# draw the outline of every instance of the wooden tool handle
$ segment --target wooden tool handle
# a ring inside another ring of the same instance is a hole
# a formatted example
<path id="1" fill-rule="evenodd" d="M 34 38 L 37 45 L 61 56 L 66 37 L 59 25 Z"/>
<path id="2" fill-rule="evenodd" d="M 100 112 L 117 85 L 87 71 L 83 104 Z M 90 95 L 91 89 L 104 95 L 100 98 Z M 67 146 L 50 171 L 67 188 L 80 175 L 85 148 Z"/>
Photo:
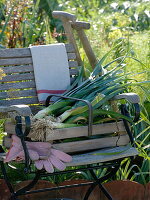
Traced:
<path id="1" fill-rule="evenodd" d="M 88 29 L 86 30 L 90 29 L 90 23 L 79 21 L 74 22 L 72 24 L 72 28 L 77 29 L 75 30 L 79 29 L 77 30 L 82 29 Z"/>
<path id="2" fill-rule="evenodd" d="M 75 22 L 76 20 L 76 16 L 67 12 L 59 11 L 54 11 L 53 10 L 52 15 L 54 18 L 58 18 L 62 20 Z"/>
<path id="3" fill-rule="evenodd" d="M 95 65 L 97 64 L 97 60 L 95 55 L 93 51 L 89 41 L 84 31 L 85 29 L 89 29 L 90 27 L 90 23 L 77 21 L 76 22 L 72 22 L 72 28 L 76 30 L 79 38 L 80 38 L 82 44 L 86 54 L 91 65 L 94 70 Z"/>
<path id="4" fill-rule="evenodd" d="M 53 17 L 58 18 L 62 21 L 63 26 L 68 40 L 73 46 L 75 50 L 77 58 L 78 63 L 81 67 L 82 63 L 82 62 L 79 52 L 76 42 L 75 38 L 74 37 L 73 30 L 71 26 L 71 23 L 74 22 L 75 22 L 76 18 L 76 16 L 66 12 L 58 11 L 53 11 L 52 13 Z"/>

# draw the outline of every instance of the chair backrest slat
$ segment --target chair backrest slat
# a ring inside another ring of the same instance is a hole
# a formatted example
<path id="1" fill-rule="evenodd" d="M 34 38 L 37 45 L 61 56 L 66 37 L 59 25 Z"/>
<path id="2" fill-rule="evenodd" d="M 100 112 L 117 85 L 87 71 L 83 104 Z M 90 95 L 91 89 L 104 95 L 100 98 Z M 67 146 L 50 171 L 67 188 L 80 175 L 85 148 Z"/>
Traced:
<path id="1" fill-rule="evenodd" d="M 17 81 L 30 80 L 34 80 L 34 73 L 32 72 L 29 73 L 19 74 L 6 75 L 8 76 L 3 77 L 3 80 L 0 80 L 0 82 L 8 82 Z"/>
<path id="2" fill-rule="evenodd" d="M 15 58 L 1 59 L 0 62 L 0 66 L 4 66 L 15 65 L 24 65 L 33 64 L 32 59 L 31 57 L 26 57 L 28 58 Z M 69 67 L 78 67 L 78 65 L 77 61 L 69 61 Z"/>
<path id="3" fill-rule="evenodd" d="M 21 104 L 25 104 L 29 105 L 34 104 L 38 104 L 38 100 L 37 95 L 36 97 L 26 98 L 13 99 L 7 100 L 0 100 L 0 105 L 3 106 L 17 105 Z"/>
<path id="4" fill-rule="evenodd" d="M 11 49 L 1 49 L 0 54 L 0 59 L 5 58 L 20 58 L 31 57 L 31 53 L 29 48 L 13 48 Z M 73 47 L 73 45 L 69 44 L 65 44 L 66 49 L 67 53 L 74 53 L 75 51 Z"/>
<path id="5" fill-rule="evenodd" d="M 10 49 L 4 49 L 0 51 L 0 57 L 1 59 L 4 58 L 2 59 L 7 58 L 20 58 L 31 57 L 31 53 L 29 48 L 14 48 Z"/>
<path id="6" fill-rule="evenodd" d="M 16 89 L 14 90 L 19 89 L 34 88 L 36 87 L 35 82 L 36 81 L 26 81 L 24 82 L 20 82 L 10 83 L 0 84 L 0 90 L 10 90 L 11 91 L 12 89 Z"/>
<path id="7" fill-rule="evenodd" d="M 76 61 L 68 61 L 69 65 L 69 68 L 77 68 L 78 66 L 78 62 Z"/>
<path id="8" fill-rule="evenodd" d="M 28 97 L 32 96 L 30 97 L 37 96 L 36 91 L 36 89 L 34 88 L 32 89 L 20 90 L 16 91 L 18 90 L 14 91 L 11 91 L 11 90 L 8 92 L 0 92 L 0 99 L 3 99 L 14 98 L 12 97 L 16 98 L 21 96 L 22 97 Z"/>
<path id="9" fill-rule="evenodd" d="M 0 62 L 0 66 L 4 66 L 15 65 L 21 65 L 28 64 L 32 64 L 32 58 L 31 57 L 28 57 L 24 58 L 13 58 L 1 59 Z"/>
<path id="10" fill-rule="evenodd" d="M 5 74 L 19 73 L 32 72 L 33 72 L 33 66 L 31 65 L 22 65 L 20 66 L 11 66 L 7 67 L 9 66 L 3 67 L 1 67 L 1 68 Z"/>

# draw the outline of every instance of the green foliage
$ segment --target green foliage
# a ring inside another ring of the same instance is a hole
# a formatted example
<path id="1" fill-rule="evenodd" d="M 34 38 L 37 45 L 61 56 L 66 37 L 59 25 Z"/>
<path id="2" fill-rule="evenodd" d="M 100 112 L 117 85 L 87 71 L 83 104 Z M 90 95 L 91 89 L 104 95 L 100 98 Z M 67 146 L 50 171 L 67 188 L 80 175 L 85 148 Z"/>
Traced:
<path id="1" fill-rule="evenodd" d="M 2 139 L 4 135 L 3 131 L 3 127 L 4 121 L 3 119 L 0 119 L 0 144 L 2 144 Z"/>

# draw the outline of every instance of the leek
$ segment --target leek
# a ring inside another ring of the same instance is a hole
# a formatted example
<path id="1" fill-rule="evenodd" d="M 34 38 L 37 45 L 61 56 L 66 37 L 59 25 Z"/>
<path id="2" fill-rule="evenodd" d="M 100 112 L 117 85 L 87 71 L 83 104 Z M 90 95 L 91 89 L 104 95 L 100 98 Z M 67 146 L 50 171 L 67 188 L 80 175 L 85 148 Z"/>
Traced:
<path id="1" fill-rule="evenodd" d="M 111 106 L 109 102 L 111 99 L 117 95 L 127 91 L 128 86 L 135 85 L 139 85 L 142 83 L 135 83 L 133 78 L 129 78 L 126 76 L 132 74 L 123 74 L 121 70 L 125 67 L 121 65 L 121 64 L 127 56 L 121 57 L 105 65 L 105 69 L 106 68 L 117 60 L 121 60 L 121 62 L 114 68 L 103 75 L 101 75 L 102 69 L 102 64 L 110 52 L 104 56 L 98 63 L 88 79 L 82 82 L 81 82 L 83 70 L 82 68 L 79 75 L 76 80 L 70 88 L 68 88 L 68 91 L 64 93 L 64 96 L 70 97 L 87 100 L 92 103 L 93 109 L 93 123 L 101 123 L 112 120 L 125 119 L 133 125 L 132 119 L 122 115 L 122 114 L 112 111 L 111 110 Z M 34 120 L 47 120 L 46 118 L 49 116 L 53 116 L 54 120 L 49 123 L 53 124 L 51 128 L 63 128 L 88 124 L 88 106 L 84 104 L 84 102 L 67 99 L 65 100 L 60 98 L 55 102 L 46 108 L 40 111 L 34 116 Z"/>

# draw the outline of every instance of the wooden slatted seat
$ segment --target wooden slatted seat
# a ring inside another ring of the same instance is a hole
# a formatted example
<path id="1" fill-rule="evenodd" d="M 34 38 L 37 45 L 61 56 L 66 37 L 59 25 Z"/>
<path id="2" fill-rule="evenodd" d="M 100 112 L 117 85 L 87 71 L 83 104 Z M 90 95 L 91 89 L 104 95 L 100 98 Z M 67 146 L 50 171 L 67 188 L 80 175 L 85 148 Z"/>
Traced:
<path id="1" fill-rule="evenodd" d="M 71 167 L 85 165 L 87 165 L 101 163 L 112 161 L 119 159 L 125 158 L 126 157 L 135 156 L 137 155 L 137 151 L 136 149 L 132 147 L 127 145 L 128 146 L 121 146 L 113 148 L 107 148 L 95 151 L 89 152 L 90 153 L 85 153 L 77 154 L 72 156 L 72 162 L 68 163 L 66 163 L 66 166 Z M 5 158 L 6 153 L 1 153 L 0 160 L 1 161 L 3 161 Z M 54 147 L 58 149 L 57 145 L 56 147 L 55 145 Z"/>

